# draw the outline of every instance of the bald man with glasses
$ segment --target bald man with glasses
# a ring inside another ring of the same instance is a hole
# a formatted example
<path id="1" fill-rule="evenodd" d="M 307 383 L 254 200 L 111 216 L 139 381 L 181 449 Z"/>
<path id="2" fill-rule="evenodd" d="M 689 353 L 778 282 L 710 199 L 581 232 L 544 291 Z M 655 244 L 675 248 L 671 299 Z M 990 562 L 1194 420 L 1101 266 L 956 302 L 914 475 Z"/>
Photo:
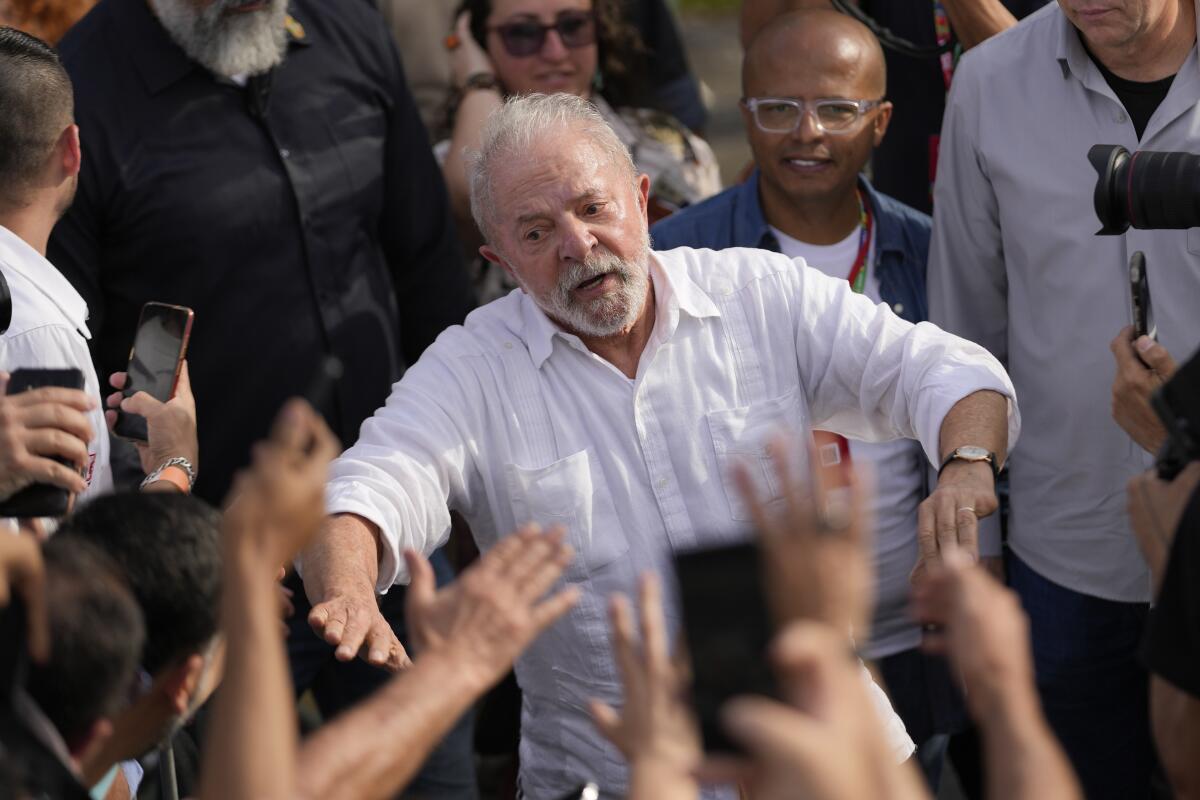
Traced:
<path id="1" fill-rule="evenodd" d="M 884 137 L 894 108 L 886 98 L 886 69 L 878 41 L 861 23 L 830 10 L 814 9 L 783 14 L 756 35 L 745 54 L 741 108 L 756 168 L 747 181 L 659 223 L 651 229 L 655 249 L 750 247 L 782 252 L 832 276 L 848 280 L 853 288 L 913 324 L 926 319 L 925 272 L 931 229 L 930 217 L 875 190 L 861 171 Z M 869 444 L 818 433 L 825 459 L 870 462 L 877 476 L 876 526 L 877 598 L 871 636 L 863 653 L 878 663 L 894 705 L 919 748 L 917 753 L 930 784 L 937 785 L 948 734 L 965 727 L 963 708 L 942 661 L 920 653 L 921 631 L 907 612 L 909 576 L 938 552 L 936 533 L 917 508 L 931 487 L 920 445 L 911 439 Z M 999 529 L 993 517 L 980 526 L 983 543 L 964 542 L 969 549 L 987 556 L 999 555 Z"/>

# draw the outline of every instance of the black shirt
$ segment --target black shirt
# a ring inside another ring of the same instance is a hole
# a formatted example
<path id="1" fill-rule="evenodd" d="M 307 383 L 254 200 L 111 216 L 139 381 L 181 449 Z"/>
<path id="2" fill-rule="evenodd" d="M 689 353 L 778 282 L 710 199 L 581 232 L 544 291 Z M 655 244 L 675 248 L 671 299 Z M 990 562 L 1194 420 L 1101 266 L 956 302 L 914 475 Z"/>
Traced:
<path id="1" fill-rule="evenodd" d="M 324 352 L 342 359 L 346 374 L 324 413 L 344 443 L 352 443 L 363 420 L 382 404 L 401 373 L 444 328 L 460 321 L 470 306 L 470 289 L 453 230 L 445 188 L 385 24 L 368 4 L 320 0 L 292 0 L 287 58 L 274 72 L 265 117 L 251 113 L 251 91 L 217 78 L 187 58 L 152 15 L 145 0 L 102 0 L 63 40 L 60 51 L 74 83 L 84 156 L 76 203 L 54 231 L 48 254 L 90 306 L 93 355 L 102 376 L 125 367 L 141 304 L 153 300 L 190 306 L 196 313 L 189 354 L 191 382 L 197 399 L 201 460 L 197 494 L 216 502 L 286 397 L 304 393 Z"/>
<path id="2" fill-rule="evenodd" d="M 1135 128 L 1137 138 L 1140 140 L 1154 112 L 1165 98 L 1174 80 L 1174 75 L 1153 82 L 1137 82 L 1122 78 L 1111 72 L 1096 58 L 1089 51 L 1089 55 L 1125 109 Z"/>
<path id="3" fill-rule="evenodd" d="M 1144 659 L 1149 669 L 1181 690 L 1200 699 L 1200 490 L 1193 493 L 1176 533 L 1157 600 L 1150 616 L 1143 651 Z"/>
<path id="4" fill-rule="evenodd" d="M 873 184 L 876 189 L 926 213 L 932 213 L 930 176 L 931 158 L 936 155 L 931 140 L 939 134 L 945 109 L 946 88 L 940 60 L 936 58 L 915 58 L 884 48 L 889 98 L 894 104 L 893 115 L 885 138 L 873 155 Z M 932 4 L 929 0 L 861 0 L 859 6 L 880 24 L 899 36 L 921 47 L 934 47 L 937 43 Z M 1019 19 L 1044 6 L 1050 0 L 1003 0 L 1003 5 Z"/>

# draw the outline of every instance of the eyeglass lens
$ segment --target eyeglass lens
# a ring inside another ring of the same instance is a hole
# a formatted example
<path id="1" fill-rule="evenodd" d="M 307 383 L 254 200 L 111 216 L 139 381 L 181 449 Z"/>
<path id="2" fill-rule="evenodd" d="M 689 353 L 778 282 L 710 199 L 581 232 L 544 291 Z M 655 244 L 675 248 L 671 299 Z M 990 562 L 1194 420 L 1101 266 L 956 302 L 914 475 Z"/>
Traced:
<path id="1" fill-rule="evenodd" d="M 799 126 L 806 105 L 796 101 L 780 102 L 757 103 L 755 110 L 756 120 L 762 129 L 778 132 L 791 132 Z M 853 123 L 860 115 L 858 104 L 848 101 L 824 100 L 810 103 L 820 128 L 824 130 L 837 130 L 844 129 Z"/>
<path id="2" fill-rule="evenodd" d="M 553 25 L 544 25 L 535 21 L 516 21 L 497 26 L 503 44 L 510 57 L 527 57 L 540 52 L 544 45 L 549 30 L 555 30 L 565 46 L 569 48 L 581 48 L 595 43 L 595 26 L 592 14 L 580 11 L 567 11 L 559 14 Z"/>

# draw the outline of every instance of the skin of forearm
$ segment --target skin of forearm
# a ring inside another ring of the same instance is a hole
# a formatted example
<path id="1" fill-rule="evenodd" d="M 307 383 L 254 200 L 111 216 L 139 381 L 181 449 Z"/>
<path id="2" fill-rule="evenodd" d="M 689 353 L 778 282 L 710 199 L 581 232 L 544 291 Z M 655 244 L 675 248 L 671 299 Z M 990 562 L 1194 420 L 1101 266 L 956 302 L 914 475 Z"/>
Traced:
<path id="1" fill-rule="evenodd" d="M 976 721 L 981 726 L 987 779 L 987 796 L 993 800 L 1083 800 L 1081 789 L 1065 755 L 1042 715 L 1033 687 L 1012 688 L 988 706 L 990 711 L 976 715 Z"/>
<path id="2" fill-rule="evenodd" d="M 630 764 L 629 790 L 626 796 L 627 800 L 695 800 L 699 795 L 699 786 L 692 777 L 665 763 L 651 759 L 641 759 Z"/>
<path id="3" fill-rule="evenodd" d="M 1004 7 L 1000 0 L 943 0 L 943 4 L 953 30 L 963 48 L 969 49 L 981 43 L 987 39 L 1018 23 L 1015 16 Z"/>
<path id="4" fill-rule="evenodd" d="M 222 625 L 227 638 L 226 666 L 222 688 L 215 694 L 213 718 L 205 744 L 205 755 L 200 791 L 201 800 L 293 798 L 297 739 L 292 685 L 279 625 L 279 603 L 272 578 L 274 565 L 256 563 L 253 557 L 227 553 L 222 604 Z"/>
<path id="5" fill-rule="evenodd" d="M 450 144 L 443 166 L 443 170 L 454 213 L 457 219 L 465 221 L 472 219 L 470 208 L 470 189 L 465 157 L 466 153 L 478 150 L 481 142 L 481 130 L 488 117 L 503 104 L 499 91 L 478 89 L 467 91 L 463 96 L 455 115 L 455 122 Z"/>
<path id="6" fill-rule="evenodd" d="M 352 587 L 358 589 L 368 588 L 372 593 L 377 582 L 380 551 L 380 533 L 377 527 L 360 517 L 349 513 L 328 518 L 313 542 L 302 555 L 305 583 L 314 585 L 322 595 L 329 587 Z"/>
<path id="7" fill-rule="evenodd" d="M 1177 800 L 1195 800 L 1200 797 L 1200 742 L 1200 700 L 1182 691 L 1156 675 L 1152 675 L 1150 691 L 1152 728 L 1159 755 Z"/>
<path id="8" fill-rule="evenodd" d="M 429 652 L 415 661 L 412 667 L 396 676 L 368 699 L 321 728 L 301 744 L 297 787 L 302 796 L 326 800 L 388 798 L 407 785 L 433 748 L 488 686 L 463 666 L 463 660 L 438 652 Z"/>
<path id="9" fill-rule="evenodd" d="M 981 390 L 968 395 L 957 402 L 946 415 L 942 424 L 939 437 L 940 454 L 943 458 L 956 448 L 966 445 L 980 446 L 993 453 L 1003 462 L 1007 449 L 1008 424 L 1007 419 L 1008 401 L 1005 396 L 991 390 Z"/>

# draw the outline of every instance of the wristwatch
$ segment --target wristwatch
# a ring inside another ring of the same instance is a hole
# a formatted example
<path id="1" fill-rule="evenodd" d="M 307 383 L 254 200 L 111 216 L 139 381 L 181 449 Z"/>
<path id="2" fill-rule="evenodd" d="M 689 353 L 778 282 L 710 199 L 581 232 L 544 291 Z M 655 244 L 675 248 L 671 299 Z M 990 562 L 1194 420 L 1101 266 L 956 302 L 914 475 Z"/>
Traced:
<path id="1" fill-rule="evenodd" d="M 998 476 L 999 466 L 996 454 L 982 447 L 967 445 L 954 449 L 945 459 L 938 470 L 939 477 L 950 463 L 957 460 L 972 462 L 987 462 L 991 468 L 995 480 Z"/>

